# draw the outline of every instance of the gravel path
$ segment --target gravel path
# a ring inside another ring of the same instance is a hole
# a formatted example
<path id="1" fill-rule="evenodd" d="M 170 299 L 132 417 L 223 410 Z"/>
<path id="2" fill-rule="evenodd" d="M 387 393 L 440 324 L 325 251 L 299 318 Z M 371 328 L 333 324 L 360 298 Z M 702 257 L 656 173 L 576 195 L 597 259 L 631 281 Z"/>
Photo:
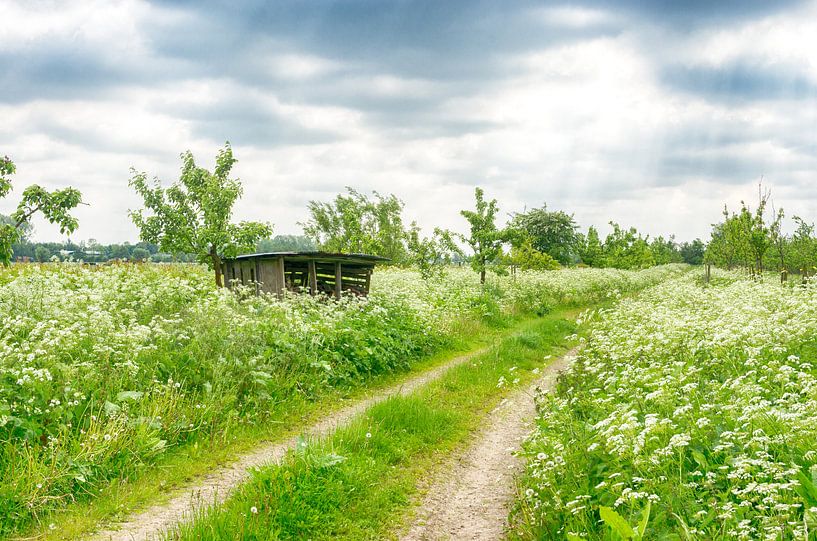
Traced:
<path id="1" fill-rule="evenodd" d="M 295 446 L 296 437 L 286 441 L 267 445 L 241 457 L 229 466 L 214 471 L 165 504 L 152 507 L 133 516 L 125 522 L 118 523 L 115 528 L 97 533 L 92 539 L 114 541 L 141 541 L 159 538 L 159 534 L 187 519 L 194 510 L 218 502 L 224 501 L 231 491 L 248 479 L 251 469 L 281 460 L 287 451 Z M 317 437 L 328 435 L 371 406 L 393 395 L 408 395 L 420 387 L 440 377 L 451 368 L 464 363 L 489 349 L 482 349 L 457 357 L 446 363 L 417 375 L 401 383 L 381 391 L 366 399 L 362 399 L 343 409 L 330 415 L 303 431 L 306 436 Z"/>
<path id="2" fill-rule="evenodd" d="M 406 541 L 433 540 L 495 540 L 503 538 L 507 525 L 509 506 L 515 494 L 514 478 L 524 467 L 523 461 L 512 454 L 530 432 L 536 414 L 533 396 L 537 388 L 551 391 L 559 372 L 568 367 L 575 357 L 575 349 L 550 363 L 540 378 L 529 387 L 514 393 L 501 402 L 489 415 L 474 443 L 461 455 L 441 469 L 441 475 L 430 487 L 418 511 L 414 522 L 402 539 Z"/>

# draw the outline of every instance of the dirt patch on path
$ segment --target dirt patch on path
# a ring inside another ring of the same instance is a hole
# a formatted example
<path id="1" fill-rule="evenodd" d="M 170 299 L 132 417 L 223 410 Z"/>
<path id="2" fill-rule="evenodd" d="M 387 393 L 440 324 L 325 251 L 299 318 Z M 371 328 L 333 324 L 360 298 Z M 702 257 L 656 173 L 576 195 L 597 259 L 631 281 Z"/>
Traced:
<path id="1" fill-rule="evenodd" d="M 94 534 L 93 539 L 115 541 L 140 541 L 158 539 L 161 533 L 188 519 L 195 510 L 225 500 L 232 490 L 248 480 L 251 470 L 281 460 L 290 448 L 294 448 L 297 438 L 264 446 L 253 452 L 242 456 L 235 462 L 200 479 L 183 493 L 173 498 L 165 504 L 152 507 L 133 516 L 129 520 L 117 524 L 115 528 Z M 442 365 L 426 371 L 359 401 L 330 415 L 304 430 L 303 434 L 312 437 L 326 436 L 371 406 L 393 395 L 407 395 L 430 382 L 439 378 L 450 369 L 462 364 L 487 351 L 486 347 L 452 359 Z"/>
<path id="2" fill-rule="evenodd" d="M 559 372 L 567 368 L 575 357 L 576 348 L 549 364 L 541 377 L 527 388 L 514 393 L 501 402 L 489 415 L 474 443 L 461 455 L 441 469 L 442 477 L 431 485 L 409 530 L 401 539 L 405 541 L 436 540 L 497 540 L 502 538 L 506 530 L 509 507 L 515 492 L 514 479 L 524 466 L 522 459 L 513 455 L 530 432 L 536 413 L 533 399 L 536 389 L 551 390 Z"/>

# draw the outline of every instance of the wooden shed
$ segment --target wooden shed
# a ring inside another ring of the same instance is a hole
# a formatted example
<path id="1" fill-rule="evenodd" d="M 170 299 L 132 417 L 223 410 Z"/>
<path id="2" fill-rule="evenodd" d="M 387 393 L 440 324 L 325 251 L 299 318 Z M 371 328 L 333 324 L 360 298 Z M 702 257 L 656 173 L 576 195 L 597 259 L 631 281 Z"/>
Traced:
<path id="1" fill-rule="evenodd" d="M 222 270 L 226 286 L 231 288 L 238 284 L 255 286 L 256 294 L 263 292 L 280 295 L 286 290 L 297 292 L 307 291 L 312 294 L 321 293 L 333 295 L 339 299 L 343 291 L 365 296 L 369 293 L 371 275 L 376 264 L 389 261 L 384 257 L 362 254 L 345 254 L 321 252 L 273 252 L 242 255 L 232 259 L 225 259 L 222 264 Z"/>

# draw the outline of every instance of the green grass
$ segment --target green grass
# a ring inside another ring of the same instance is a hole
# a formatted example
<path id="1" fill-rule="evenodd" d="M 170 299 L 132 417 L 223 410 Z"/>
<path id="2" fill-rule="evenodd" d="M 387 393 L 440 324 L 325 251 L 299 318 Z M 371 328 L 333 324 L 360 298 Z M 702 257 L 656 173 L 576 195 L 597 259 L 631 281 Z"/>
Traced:
<path id="1" fill-rule="evenodd" d="M 171 539 L 326 539 L 330 538 L 379 539 L 394 533 L 414 503 L 421 479 L 451 451 L 467 442 L 486 414 L 511 387 L 524 385 L 537 376 L 533 371 L 547 364 L 545 356 L 560 353 L 567 345 L 566 336 L 575 332 L 576 325 L 569 317 L 572 313 L 559 311 L 543 318 L 529 321 L 471 362 L 452 369 L 441 378 L 409 396 L 391 398 L 372 407 L 350 424 L 327 438 L 304 442 L 288 454 L 281 465 L 261 469 L 222 506 L 215 506 L 200 513 L 196 520 L 167 535 Z M 501 376 L 510 384 L 498 387 Z"/>
<path id="2" fill-rule="evenodd" d="M 119 520 L 146 507 L 167 501 L 197 479 L 264 442 L 281 441 L 294 436 L 304 427 L 356 400 L 361 399 L 428 369 L 444 364 L 457 356 L 491 344 L 501 335 L 528 323 L 528 317 L 507 317 L 491 326 L 474 320 L 461 322 L 453 338 L 439 351 L 412 365 L 411 370 L 384 374 L 362 381 L 355 387 L 329 388 L 316 400 L 297 400 L 297 395 L 279 409 L 281 413 L 276 420 L 259 426 L 239 424 L 215 437 L 200 438 L 169 450 L 157 467 L 145 470 L 135 479 L 116 479 L 90 499 L 78 502 L 65 508 L 40 516 L 39 524 L 21 535 L 18 539 L 62 540 L 84 538 L 104 523 Z"/>

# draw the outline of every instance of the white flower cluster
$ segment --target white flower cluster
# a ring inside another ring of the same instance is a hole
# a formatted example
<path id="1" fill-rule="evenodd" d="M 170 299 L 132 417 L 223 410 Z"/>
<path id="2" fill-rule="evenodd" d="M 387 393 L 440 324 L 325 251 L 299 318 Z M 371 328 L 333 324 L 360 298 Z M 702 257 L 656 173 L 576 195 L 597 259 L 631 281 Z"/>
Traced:
<path id="1" fill-rule="evenodd" d="M 596 315 L 590 337 L 575 364 L 560 381 L 557 394 L 537 397 L 539 412 L 538 429 L 526 445 L 528 464 L 525 484 L 535 493 L 521 511 L 521 521 L 542 535 L 564 536 L 567 531 L 600 535 L 605 527 L 599 519 L 599 506 L 613 507 L 635 525 L 645 510 L 644 499 L 652 501 L 651 537 L 682 531 L 701 539 L 723 538 L 754 539 L 806 538 L 817 529 L 817 516 L 808 510 L 817 504 L 817 409 L 817 285 L 791 286 L 743 280 L 720 271 L 708 288 L 693 274 L 669 280 Z M 582 502 L 582 513 L 575 512 L 578 501 Z"/>

